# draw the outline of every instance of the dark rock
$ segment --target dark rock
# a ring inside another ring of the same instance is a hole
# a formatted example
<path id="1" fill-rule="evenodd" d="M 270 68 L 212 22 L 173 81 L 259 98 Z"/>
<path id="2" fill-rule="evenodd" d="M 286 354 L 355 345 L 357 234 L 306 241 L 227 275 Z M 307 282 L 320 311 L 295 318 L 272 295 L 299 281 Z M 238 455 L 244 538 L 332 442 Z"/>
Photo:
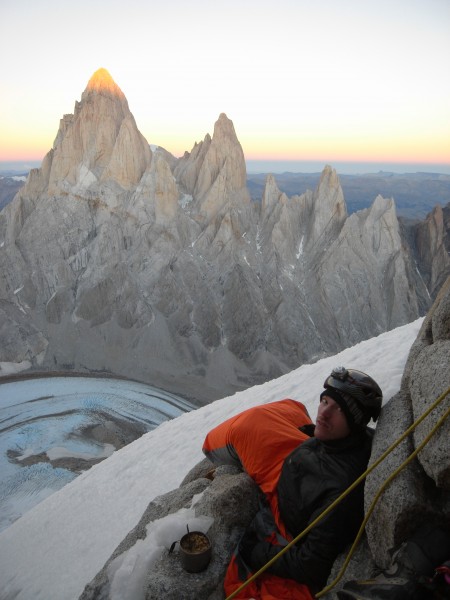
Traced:
<path id="1" fill-rule="evenodd" d="M 148 599 L 163 598 L 170 600 L 198 600 L 202 598 L 213 600 L 222 600 L 224 596 L 222 588 L 224 575 L 234 548 L 239 538 L 256 513 L 259 494 L 256 484 L 245 474 L 232 467 L 217 467 L 209 478 L 204 477 L 211 469 L 211 464 L 206 458 L 188 474 L 179 488 L 153 500 L 149 505 L 138 524 L 117 548 L 98 575 L 85 588 L 79 600 L 105 600 L 110 598 L 112 580 L 109 568 L 115 559 L 120 559 L 140 540 L 145 540 L 147 533 L 147 525 L 156 520 L 190 506 L 194 495 L 203 494 L 195 507 L 196 515 L 210 517 L 214 519 L 207 534 L 212 544 L 212 558 L 206 570 L 198 573 L 189 573 L 183 569 L 177 552 L 169 553 L 167 548 L 153 565 L 146 577 L 145 589 L 139 591 L 140 597 Z"/>
<path id="2" fill-rule="evenodd" d="M 384 568 L 389 564 L 392 551 L 411 534 L 418 524 L 428 519 L 446 523 L 450 522 L 450 459 L 448 449 L 450 423 L 448 417 L 437 430 L 426 446 L 407 467 L 403 469 L 382 495 L 366 528 L 370 549 L 377 565 Z M 450 277 L 440 291 L 422 326 L 410 352 L 405 369 L 400 390 L 383 409 L 376 432 L 372 454 L 371 463 L 379 456 L 450 387 Z M 387 477 L 391 475 L 432 430 L 449 406 L 450 399 L 448 395 L 401 444 L 367 478 L 365 490 L 367 510 L 378 490 Z"/>

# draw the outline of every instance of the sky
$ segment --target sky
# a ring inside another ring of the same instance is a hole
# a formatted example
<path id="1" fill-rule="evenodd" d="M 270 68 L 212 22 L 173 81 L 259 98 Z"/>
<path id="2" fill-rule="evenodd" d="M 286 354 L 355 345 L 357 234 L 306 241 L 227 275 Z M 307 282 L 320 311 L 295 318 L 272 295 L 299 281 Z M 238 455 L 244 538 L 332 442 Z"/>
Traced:
<path id="1" fill-rule="evenodd" d="M 251 0 L 168 0 L 161 2 L 142 0 L 80 0 L 75 4 L 58 0 L 0 0 L 0 161 L 41 160 L 52 146 L 63 114 L 72 113 L 94 71 L 105 67 L 125 94 L 139 129 L 150 144 L 160 145 L 178 157 L 213 130 L 215 122 L 222 111 L 232 120 L 247 160 L 314 161 L 328 165 L 338 161 L 422 164 L 439 164 L 450 169 L 450 76 L 448 66 L 450 51 L 450 2 L 446 0 Z"/>
<path id="2" fill-rule="evenodd" d="M 316 416 L 319 396 L 324 381 L 334 367 L 340 365 L 361 370 L 372 376 L 381 386 L 385 403 L 399 390 L 402 375 L 409 351 L 423 321 L 422 317 L 414 322 L 360 343 L 335 355 L 301 367 L 279 378 L 224 398 L 165 422 L 81 475 L 63 488 L 48 497 L 0 533 L 0 599 L 32 600 L 77 600 L 84 588 L 100 570 L 123 538 L 135 527 L 150 502 L 155 498 L 178 487 L 190 469 L 204 458 L 201 449 L 206 434 L 219 423 L 252 406 L 289 398 L 303 402 L 312 418 Z M 122 564 L 117 566 L 112 584 L 111 600 L 143 600 L 142 583 L 153 562 L 186 532 L 186 524 L 192 532 L 197 528 L 207 532 L 211 522 L 202 515 L 194 515 L 196 508 L 192 507 L 163 519 L 151 522 L 147 527 L 147 537 L 133 546 L 122 559 Z"/>

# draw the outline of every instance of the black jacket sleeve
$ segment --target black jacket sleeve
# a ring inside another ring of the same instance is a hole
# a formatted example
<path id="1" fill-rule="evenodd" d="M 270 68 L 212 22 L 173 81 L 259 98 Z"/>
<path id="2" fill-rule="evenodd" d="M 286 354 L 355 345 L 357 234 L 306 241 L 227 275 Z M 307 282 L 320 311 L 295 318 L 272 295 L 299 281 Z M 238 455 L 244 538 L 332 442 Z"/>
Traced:
<path id="1" fill-rule="evenodd" d="M 348 506 L 346 501 L 340 504 L 311 530 L 306 537 L 293 546 L 279 558 L 275 562 L 267 571 L 280 577 L 293 579 L 300 583 L 306 584 L 315 593 L 321 590 L 326 584 L 329 572 L 339 552 L 343 548 L 342 540 L 347 538 L 342 530 L 345 526 Z M 246 548 L 247 562 L 255 571 L 261 568 L 281 550 L 283 546 L 275 546 L 267 542 L 258 542 L 251 548 Z M 330 505 L 334 498 L 330 498 L 311 516 L 310 523 L 314 521 L 316 517 L 320 515 L 325 508 Z"/>

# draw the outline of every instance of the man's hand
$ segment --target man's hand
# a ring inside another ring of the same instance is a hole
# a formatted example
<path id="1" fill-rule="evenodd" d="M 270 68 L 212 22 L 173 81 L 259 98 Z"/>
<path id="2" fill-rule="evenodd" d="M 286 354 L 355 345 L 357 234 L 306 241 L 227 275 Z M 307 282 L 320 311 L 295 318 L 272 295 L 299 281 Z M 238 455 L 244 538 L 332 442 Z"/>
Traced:
<path id="1" fill-rule="evenodd" d="M 254 531 L 247 531 L 242 538 L 239 544 L 239 553 L 245 562 L 251 567 L 251 559 L 254 548 L 260 543 L 261 543 L 258 537 Z"/>

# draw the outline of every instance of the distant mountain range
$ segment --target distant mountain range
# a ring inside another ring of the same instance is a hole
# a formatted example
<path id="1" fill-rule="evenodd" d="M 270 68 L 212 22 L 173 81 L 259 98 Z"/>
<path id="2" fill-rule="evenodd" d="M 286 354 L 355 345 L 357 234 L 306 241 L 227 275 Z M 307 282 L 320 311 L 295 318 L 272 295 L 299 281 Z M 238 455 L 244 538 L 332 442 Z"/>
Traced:
<path id="1" fill-rule="evenodd" d="M 22 172 L 8 171 L 0 172 L 0 210 L 4 208 L 14 197 L 17 192 L 24 184 L 28 175 L 28 171 Z"/>
<path id="2" fill-rule="evenodd" d="M 430 211 L 437 205 L 445 206 L 450 200 L 450 175 L 435 173 L 397 173 L 380 171 L 376 173 L 352 175 L 346 174 L 339 174 L 340 180 L 349 214 L 365 208 L 369 207 L 375 197 L 379 194 L 387 198 L 395 198 L 397 215 L 404 218 L 423 220 Z M 312 173 L 302 173 L 287 172 L 273 174 L 280 190 L 289 196 L 300 195 L 308 190 L 314 190 L 317 186 L 322 172 Z M 29 171 L 4 171 L 0 170 L 0 210 L 12 199 L 17 191 L 24 183 Z M 247 186 L 253 200 L 257 201 L 261 199 L 268 173 L 247 174 Z M 22 181 L 18 181 L 17 177 L 23 177 Z"/>
<path id="3" fill-rule="evenodd" d="M 424 219 L 429 212 L 437 205 L 444 206 L 450 202 L 450 175 L 435 173 L 409 173 L 401 174 L 390 172 L 378 172 L 378 173 L 358 175 L 339 175 L 349 214 L 368 207 L 377 195 L 381 195 L 386 198 L 394 198 L 396 206 L 397 215 L 409 219 Z M 314 190 L 319 181 L 321 173 L 295 173 L 288 172 L 274 175 L 279 189 L 289 196 L 296 194 L 300 195 L 308 189 Z M 247 174 L 247 183 L 252 199 L 257 200 L 261 197 L 267 174 Z"/>

